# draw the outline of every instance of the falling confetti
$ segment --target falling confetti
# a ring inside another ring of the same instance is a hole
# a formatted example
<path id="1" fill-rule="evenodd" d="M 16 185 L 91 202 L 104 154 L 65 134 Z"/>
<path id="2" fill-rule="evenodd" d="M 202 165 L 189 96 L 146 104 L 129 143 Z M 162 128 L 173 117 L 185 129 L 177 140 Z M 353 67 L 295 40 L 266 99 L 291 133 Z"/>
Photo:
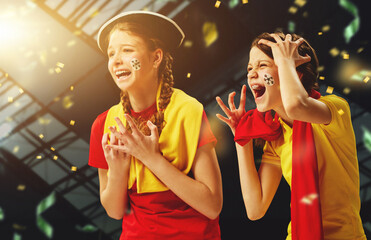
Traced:
<path id="1" fill-rule="evenodd" d="M 351 39 L 359 29 L 360 27 L 360 18 L 358 14 L 358 10 L 355 4 L 347 0 L 339 0 L 339 5 L 351 13 L 354 17 L 354 18 L 350 23 L 344 30 L 344 36 L 346 43 L 349 43 Z"/>
<path id="2" fill-rule="evenodd" d="M 64 64 L 60 62 L 57 62 L 56 65 L 57 66 L 60 68 L 64 68 Z"/>
<path id="3" fill-rule="evenodd" d="M 75 121 L 73 120 L 71 120 L 70 123 L 71 126 L 74 126 L 75 125 Z"/>
<path id="4" fill-rule="evenodd" d="M 343 59 L 348 60 L 349 58 L 349 54 L 345 53 L 343 55 Z"/>
<path id="5" fill-rule="evenodd" d="M 302 7 L 307 3 L 307 0 L 295 0 L 295 2 L 294 2 L 297 6 Z"/>
<path id="6" fill-rule="evenodd" d="M 333 87 L 329 86 L 328 87 L 326 91 L 326 93 L 332 94 L 334 89 Z"/>
<path id="7" fill-rule="evenodd" d="M 371 76 L 371 70 L 362 70 L 352 75 L 351 78 L 353 80 L 362 82 L 360 81 L 362 81 L 366 83 L 368 82 L 370 78 L 369 76 Z"/>
<path id="8" fill-rule="evenodd" d="M 239 3 L 240 0 L 230 0 L 229 3 L 229 8 L 232 9 L 236 7 Z"/>
<path id="9" fill-rule="evenodd" d="M 22 94 L 24 93 L 24 90 L 21 88 L 19 88 L 19 93 Z"/>
<path id="10" fill-rule="evenodd" d="M 53 70 L 58 74 L 62 71 L 61 68 L 57 67 Z"/>
<path id="11" fill-rule="evenodd" d="M 343 89 L 343 93 L 347 95 L 348 94 L 351 92 L 351 89 L 347 87 Z"/>
<path id="12" fill-rule="evenodd" d="M 193 43 L 191 40 L 185 40 L 183 46 L 187 48 L 188 48 L 192 47 Z"/>
<path id="13" fill-rule="evenodd" d="M 53 228 L 41 215 L 42 213 L 52 206 L 53 206 L 56 201 L 56 196 L 55 192 L 52 192 L 51 194 L 41 201 L 38 205 L 36 209 L 36 220 L 38 228 L 50 239 L 52 238 L 53 234 Z"/>
<path id="14" fill-rule="evenodd" d="M 216 1 L 215 6 L 216 8 L 220 8 L 219 7 L 221 3 L 221 1 Z"/>
<path id="15" fill-rule="evenodd" d="M 320 76 L 319 79 L 321 80 L 325 80 L 325 77 L 324 76 Z"/>
<path id="16" fill-rule="evenodd" d="M 20 184 L 17 186 L 17 190 L 20 191 L 24 191 L 26 188 L 26 186 L 22 184 Z"/>
<path id="17" fill-rule="evenodd" d="M 13 97 L 8 97 L 8 102 L 11 103 L 14 101 Z"/>
<path id="18" fill-rule="evenodd" d="M 288 30 L 290 33 L 294 33 L 295 31 L 295 22 L 291 21 L 289 21 L 288 24 Z"/>
<path id="19" fill-rule="evenodd" d="M 367 83 L 370 79 L 370 77 L 368 76 L 366 76 L 363 81 L 363 82 Z"/>
<path id="20" fill-rule="evenodd" d="M 44 135 L 43 134 L 39 134 L 39 138 L 42 139 L 44 138 Z"/>
<path id="21" fill-rule="evenodd" d="M 3 210 L 0 206 L 0 221 L 3 221 L 5 217 L 5 215 Z"/>
<path id="22" fill-rule="evenodd" d="M 74 90 L 74 86 L 70 86 L 70 91 L 73 91 Z"/>
<path id="23" fill-rule="evenodd" d="M 336 48 L 332 48 L 332 50 L 331 48 L 329 52 L 332 57 L 335 57 L 339 55 L 340 51 Z"/>
<path id="24" fill-rule="evenodd" d="M 67 109 L 71 108 L 74 104 L 74 102 L 72 100 L 72 95 L 67 95 L 69 96 L 65 96 L 63 99 L 63 103 L 62 103 L 64 108 Z"/>
<path id="25" fill-rule="evenodd" d="M 79 225 L 76 226 L 76 229 L 82 232 L 94 232 L 98 230 L 98 228 L 90 224 L 88 224 L 84 226 L 83 227 Z"/>
<path id="26" fill-rule="evenodd" d="M 55 148 L 53 147 L 49 148 L 53 151 L 55 151 Z"/>
<path id="27" fill-rule="evenodd" d="M 53 160 L 56 160 L 54 161 L 58 160 L 58 156 L 54 155 Z"/>
<path id="28" fill-rule="evenodd" d="M 77 171 L 77 167 L 75 166 L 71 166 L 71 171 L 76 172 Z"/>
<path id="29" fill-rule="evenodd" d="M 205 45 L 207 47 L 208 47 L 215 42 L 218 38 L 218 32 L 216 24 L 212 22 L 205 22 L 202 28 Z"/>
<path id="30" fill-rule="evenodd" d="M 48 118 L 47 118 L 42 117 L 38 118 L 38 121 L 40 125 L 49 125 L 50 124 L 52 120 Z"/>
<path id="31" fill-rule="evenodd" d="M 75 45 L 76 45 L 76 41 L 75 40 L 71 40 L 67 42 L 67 47 L 71 47 Z M 78 35 L 80 34 L 76 34 L 76 32 L 73 34 Z M 81 35 L 81 32 L 80 33 Z"/>
<path id="32" fill-rule="evenodd" d="M 36 159 L 42 159 L 42 157 L 43 156 L 40 155 L 36 156 Z"/>
<path id="33" fill-rule="evenodd" d="M 244 4 L 247 4 L 248 2 L 248 0 L 242 0 L 243 5 Z"/>
<path id="34" fill-rule="evenodd" d="M 357 52 L 358 53 L 360 53 L 365 49 L 362 47 L 358 49 Z"/>
<path id="35" fill-rule="evenodd" d="M 344 113 L 344 112 L 341 108 L 339 111 L 338 109 L 338 113 L 341 117 Z"/>
<path id="36" fill-rule="evenodd" d="M 20 148 L 18 145 L 16 147 L 15 145 L 12 151 L 14 154 L 18 153 Z"/>
<path id="37" fill-rule="evenodd" d="M 363 131 L 364 131 L 363 135 L 363 139 L 364 145 L 369 152 L 371 152 L 371 133 L 366 127 L 362 126 Z"/>
<path id="38" fill-rule="evenodd" d="M 191 73 L 188 73 L 187 76 L 187 78 L 190 78 L 191 77 Z"/>
<path id="39" fill-rule="evenodd" d="M 321 35 L 323 35 L 323 32 L 318 32 L 319 37 Z"/>
<path id="40" fill-rule="evenodd" d="M 328 32 L 330 29 L 330 25 L 326 25 L 322 27 L 322 31 L 324 32 Z"/>
<path id="41" fill-rule="evenodd" d="M 306 196 L 301 199 L 301 203 L 303 203 L 309 205 L 313 203 L 313 199 L 314 200 L 318 198 L 318 194 L 312 193 L 314 194 L 310 194 Z"/>
<path id="42" fill-rule="evenodd" d="M 294 6 L 292 6 L 288 9 L 289 13 L 294 14 L 297 12 L 298 8 Z"/>
<path id="43" fill-rule="evenodd" d="M 100 13 L 99 10 L 95 10 L 90 16 L 90 18 L 94 18 L 95 17 Z"/>
<path id="44" fill-rule="evenodd" d="M 13 238 L 13 240 L 21 240 L 22 239 L 20 234 L 16 233 L 14 233 Z"/>

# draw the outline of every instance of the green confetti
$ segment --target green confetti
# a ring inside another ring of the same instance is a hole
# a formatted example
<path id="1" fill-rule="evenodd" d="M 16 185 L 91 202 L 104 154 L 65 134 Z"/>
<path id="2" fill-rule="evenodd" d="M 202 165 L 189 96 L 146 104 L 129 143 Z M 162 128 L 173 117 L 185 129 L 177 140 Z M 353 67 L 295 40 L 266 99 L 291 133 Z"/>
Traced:
<path id="1" fill-rule="evenodd" d="M 3 210 L 0 206 L 0 221 L 3 221 L 5 217 L 5 215 Z"/>
<path id="2" fill-rule="evenodd" d="M 352 75 L 351 78 L 352 80 L 361 81 L 362 81 L 366 78 L 364 77 L 371 76 L 371 70 L 362 70 L 360 71 L 359 72 Z"/>
<path id="3" fill-rule="evenodd" d="M 289 21 L 288 24 L 288 32 L 293 33 L 295 32 L 295 22 L 291 21 Z"/>
<path id="4" fill-rule="evenodd" d="M 230 0 L 229 3 L 229 8 L 232 9 L 236 7 L 239 3 L 240 0 Z"/>
<path id="5" fill-rule="evenodd" d="M 36 219 L 37 225 L 42 232 L 49 238 L 52 238 L 53 234 L 53 228 L 41 215 L 41 214 L 53 205 L 56 201 L 56 196 L 55 192 L 52 192 L 51 194 L 41 201 L 38 205 L 36 209 Z"/>
<path id="6" fill-rule="evenodd" d="M 351 38 L 352 38 L 359 29 L 360 27 L 360 19 L 356 5 L 351 2 L 347 0 L 339 0 L 339 5 L 351 13 L 354 17 L 354 18 L 350 23 L 344 30 L 344 35 L 346 43 L 349 43 Z"/>
<path id="7" fill-rule="evenodd" d="M 365 146 L 367 150 L 371 152 L 371 132 L 366 128 L 362 126 L 363 132 L 364 130 L 363 138 L 364 146 Z"/>
<path id="8" fill-rule="evenodd" d="M 21 240 L 21 235 L 17 233 L 14 233 L 13 238 L 13 240 Z"/>
<path id="9" fill-rule="evenodd" d="M 88 224 L 82 227 L 79 225 L 76 226 L 76 229 L 83 232 L 94 232 L 98 230 L 97 227 L 94 226 L 90 224 Z"/>

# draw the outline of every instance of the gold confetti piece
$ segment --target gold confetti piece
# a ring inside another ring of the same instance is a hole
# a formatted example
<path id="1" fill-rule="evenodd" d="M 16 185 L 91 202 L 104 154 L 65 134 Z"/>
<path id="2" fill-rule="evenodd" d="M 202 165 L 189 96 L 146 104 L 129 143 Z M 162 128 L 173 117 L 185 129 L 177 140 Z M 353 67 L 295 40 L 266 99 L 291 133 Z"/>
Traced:
<path id="1" fill-rule="evenodd" d="M 347 95 L 348 94 L 351 92 L 351 89 L 347 87 L 343 89 L 343 93 Z"/>
<path id="2" fill-rule="evenodd" d="M 349 54 L 344 53 L 343 55 L 343 59 L 347 60 L 348 58 L 349 60 Z"/>
<path id="3" fill-rule="evenodd" d="M 77 35 L 81 35 L 82 31 L 81 30 L 77 30 L 73 32 L 75 33 L 73 34 Z"/>
<path id="4" fill-rule="evenodd" d="M 11 103 L 14 101 L 13 97 L 8 97 L 8 102 Z"/>
<path id="5" fill-rule="evenodd" d="M 48 72 L 50 75 L 54 74 L 54 69 L 53 68 L 49 68 Z"/>
<path id="6" fill-rule="evenodd" d="M 44 138 L 44 135 L 43 134 L 39 134 L 39 138 L 42 139 Z"/>
<path id="7" fill-rule="evenodd" d="M 324 80 L 326 78 L 324 76 L 320 76 L 319 78 L 320 80 Z"/>
<path id="8" fill-rule="evenodd" d="M 191 73 L 188 73 L 187 76 L 187 78 L 190 78 L 191 77 Z"/>
<path id="9" fill-rule="evenodd" d="M 363 81 L 363 82 L 367 83 L 370 79 L 370 77 L 368 76 L 366 76 Z"/>
<path id="10" fill-rule="evenodd" d="M 75 45 L 76 45 L 76 41 L 75 40 L 71 40 L 67 42 L 67 47 L 71 47 Z M 78 34 L 74 33 L 76 34 L 74 35 L 80 35 Z"/>
<path id="11" fill-rule="evenodd" d="M 365 49 L 362 47 L 358 49 L 357 52 L 358 53 L 360 53 Z"/>
<path id="12" fill-rule="evenodd" d="M 326 93 L 332 94 L 334 89 L 333 87 L 329 86 L 328 87 L 326 91 Z"/>
<path id="13" fill-rule="evenodd" d="M 338 113 L 341 117 L 344 113 L 344 112 L 341 108 L 339 111 L 338 109 Z"/>
<path id="14" fill-rule="evenodd" d="M 26 186 L 22 184 L 20 184 L 17 186 L 17 190 L 20 191 L 24 191 L 26 188 Z"/>
<path id="15" fill-rule="evenodd" d="M 219 8 L 219 7 L 221 3 L 222 2 L 217 0 L 215 3 L 215 7 L 218 8 Z"/>
<path id="16" fill-rule="evenodd" d="M 90 18 L 94 18 L 95 17 L 100 13 L 99 10 L 95 10 L 90 16 Z"/>
<path id="17" fill-rule="evenodd" d="M 5 78 L 8 78 L 9 74 L 7 73 L 5 73 Z"/>
<path id="18" fill-rule="evenodd" d="M 73 91 L 74 90 L 74 86 L 70 86 L 70 91 Z"/>
<path id="19" fill-rule="evenodd" d="M 63 103 L 62 103 L 64 108 L 67 109 L 71 108 L 74 104 L 74 102 L 72 100 L 72 96 L 70 95 L 66 96 L 63 98 Z"/>
<path id="20" fill-rule="evenodd" d="M 326 25 L 322 27 L 322 31 L 325 32 L 326 32 L 330 30 L 330 25 Z"/>
<path id="21" fill-rule="evenodd" d="M 54 102 L 58 102 L 60 99 L 60 97 L 55 97 L 53 100 Z"/>
<path id="22" fill-rule="evenodd" d="M 247 4 L 248 2 L 248 0 L 242 0 L 243 5 L 244 4 Z"/>
<path id="23" fill-rule="evenodd" d="M 71 120 L 70 123 L 71 126 L 74 126 L 75 125 L 75 121 L 73 120 Z"/>
<path id="24" fill-rule="evenodd" d="M 39 59 L 42 64 L 45 65 L 47 61 L 47 51 L 45 50 L 40 52 L 39 53 Z"/>
<path id="25" fill-rule="evenodd" d="M 51 147 L 50 150 L 55 151 L 55 148 L 53 147 Z"/>
<path id="26" fill-rule="evenodd" d="M 218 32 L 216 24 L 213 22 L 205 22 L 203 25 L 202 29 L 203 33 L 204 42 L 206 47 L 208 47 L 214 43 L 218 38 Z"/>
<path id="27" fill-rule="evenodd" d="M 295 0 L 295 2 L 294 2 L 297 6 L 302 7 L 308 2 L 305 0 Z"/>
<path id="28" fill-rule="evenodd" d="M 57 62 L 56 65 L 57 66 L 62 69 L 63 67 L 64 69 L 64 64 L 60 62 Z"/>
<path id="29" fill-rule="evenodd" d="M 15 145 L 12 151 L 14 154 L 19 152 L 20 147 L 17 145 L 16 147 Z"/>
<path id="30" fill-rule="evenodd" d="M 22 94 L 24 93 L 24 90 L 21 88 L 19 88 L 19 93 Z"/>
<path id="31" fill-rule="evenodd" d="M 39 119 L 38 117 L 38 121 L 40 125 L 49 125 L 51 123 L 51 119 L 47 118 L 40 117 Z"/>
<path id="32" fill-rule="evenodd" d="M 309 13 L 308 15 L 308 12 L 304 12 L 303 15 L 304 18 L 308 17 Z"/>
<path id="33" fill-rule="evenodd" d="M 2 83 L 0 83 L 0 88 L 2 85 Z"/>
<path id="34" fill-rule="evenodd" d="M 71 169 L 71 171 L 75 171 L 73 172 L 77 171 L 77 167 L 76 166 L 72 166 Z"/>
<path id="35" fill-rule="evenodd" d="M 330 49 L 329 53 L 330 53 L 332 57 L 335 57 L 339 55 L 340 51 L 336 48 L 331 48 L 333 49 Z"/>
<path id="36" fill-rule="evenodd" d="M 54 69 L 57 74 L 59 74 L 61 72 L 61 68 L 57 67 Z"/>
<path id="37" fill-rule="evenodd" d="M 193 43 L 191 40 L 188 40 L 184 41 L 184 42 L 183 46 L 188 48 L 192 47 Z"/>
<path id="38" fill-rule="evenodd" d="M 42 157 L 43 156 L 40 155 L 36 156 L 36 159 L 42 159 Z"/>
<path id="39" fill-rule="evenodd" d="M 58 158 L 58 156 L 56 155 L 54 155 L 53 160 L 57 160 Z"/>
<path id="40" fill-rule="evenodd" d="M 323 32 L 318 32 L 318 35 L 323 35 Z"/>
<path id="41" fill-rule="evenodd" d="M 313 200 L 314 200 L 319 197 L 318 196 L 318 195 L 314 193 L 312 194 L 310 194 L 302 198 L 300 202 L 308 205 L 312 204 Z"/>
<path id="42" fill-rule="evenodd" d="M 297 12 L 298 8 L 294 6 L 291 6 L 288 10 L 289 13 L 294 14 Z"/>
<path id="43" fill-rule="evenodd" d="M 326 68 L 322 65 L 318 67 L 318 71 L 321 72 Z"/>

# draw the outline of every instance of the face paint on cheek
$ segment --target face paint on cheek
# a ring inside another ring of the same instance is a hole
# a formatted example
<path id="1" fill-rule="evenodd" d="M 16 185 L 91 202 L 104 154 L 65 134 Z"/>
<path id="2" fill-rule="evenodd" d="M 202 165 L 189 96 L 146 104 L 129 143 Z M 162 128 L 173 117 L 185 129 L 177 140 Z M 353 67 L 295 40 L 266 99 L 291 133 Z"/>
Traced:
<path id="1" fill-rule="evenodd" d="M 139 60 L 135 58 L 133 58 L 133 60 L 132 58 L 130 62 L 132 67 L 135 71 L 136 71 L 140 70 L 141 66 L 141 64 Z"/>
<path id="2" fill-rule="evenodd" d="M 265 75 L 264 73 L 264 79 L 265 83 L 269 86 L 271 86 L 275 83 L 273 78 L 270 74 L 266 73 Z"/>

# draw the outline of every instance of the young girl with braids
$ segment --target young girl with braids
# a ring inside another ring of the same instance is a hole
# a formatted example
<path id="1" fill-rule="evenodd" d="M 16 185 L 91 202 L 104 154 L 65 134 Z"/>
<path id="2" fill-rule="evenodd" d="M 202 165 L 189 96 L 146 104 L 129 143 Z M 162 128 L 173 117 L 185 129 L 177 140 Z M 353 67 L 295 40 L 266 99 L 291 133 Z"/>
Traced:
<path id="1" fill-rule="evenodd" d="M 289 224 L 287 240 L 362 240 L 366 239 L 360 218 L 359 175 L 355 139 L 348 102 L 334 95 L 321 96 L 317 91 L 318 61 L 315 52 L 306 40 L 296 35 L 278 33 L 274 34 L 263 33 L 253 41 L 247 68 L 247 81 L 255 99 L 257 108 L 245 113 L 246 86 L 242 87 L 239 108 L 235 107 L 234 100 L 235 92 L 230 93 L 228 101 L 229 109 L 218 96 L 217 101 L 227 117 L 216 115 L 229 126 L 235 137 L 240 175 L 241 188 L 248 217 L 253 220 L 259 219 L 264 216 L 274 196 L 283 175 L 291 188 L 291 224 Z M 255 166 L 252 138 L 264 145 L 261 163 L 258 172 Z"/>
<path id="2" fill-rule="evenodd" d="M 216 140 L 212 133 L 202 105 L 196 100 L 180 90 L 173 88 L 172 59 L 170 52 L 180 45 L 184 37 L 184 33 L 174 21 L 160 14 L 144 11 L 133 11 L 120 14 L 104 24 L 98 34 L 98 45 L 102 51 L 108 55 L 108 68 L 116 84 L 121 90 L 121 102 L 97 117 L 92 127 L 90 146 L 89 166 L 98 167 L 101 203 L 110 217 L 122 220 L 122 233 L 120 239 L 220 239 L 218 217 L 222 207 L 222 191 L 221 176 L 214 147 Z"/>

